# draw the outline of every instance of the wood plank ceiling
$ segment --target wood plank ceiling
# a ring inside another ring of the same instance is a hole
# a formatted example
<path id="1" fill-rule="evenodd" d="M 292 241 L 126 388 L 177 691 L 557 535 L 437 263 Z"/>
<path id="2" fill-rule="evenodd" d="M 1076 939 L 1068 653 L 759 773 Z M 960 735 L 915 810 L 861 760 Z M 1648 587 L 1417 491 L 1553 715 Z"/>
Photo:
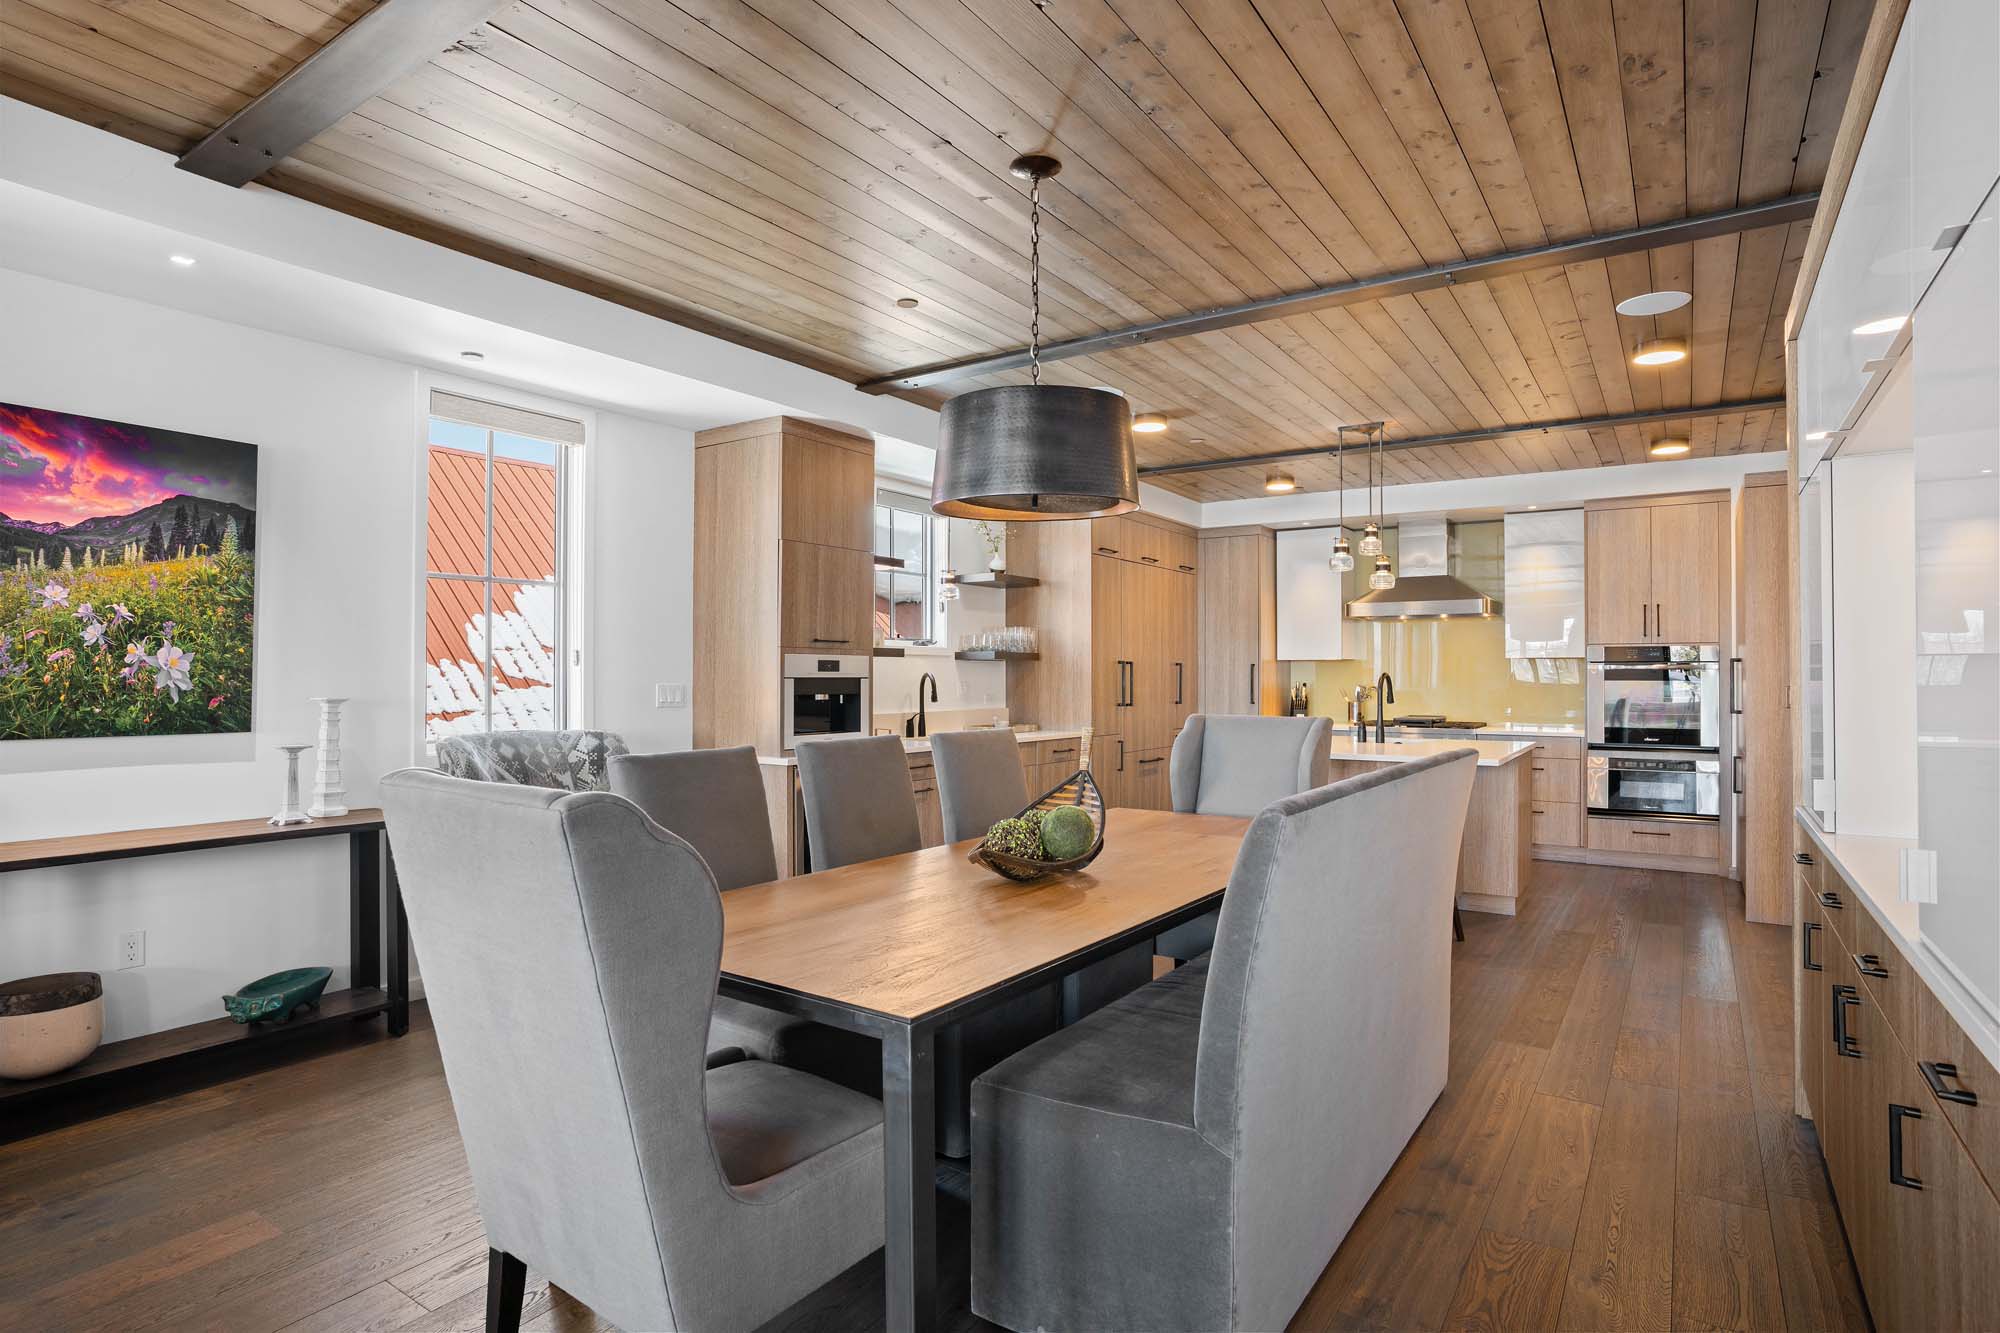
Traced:
<path id="1" fill-rule="evenodd" d="M 1809 192 L 1822 181 L 1871 0 L 755 0 L 514 0 L 465 39 L 286 159 L 263 184 L 855 379 L 1022 344 L 1028 319 L 1026 186 L 1006 172 L 1018 152 L 1052 151 L 1065 167 L 1045 188 L 1043 336 L 1057 338 L 1378 274 L 1529 247 Z M 1140 440 L 1142 465 L 1327 444 L 1337 423 L 1387 419 L 1390 438 L 1782 396 L 1782 318 L 1809 224 L 1796 223 L 1077 358 L 1047 367 L 1049 380 L 1115 386 L 1173 427 Z M 0 5 L 0 91 L 178 154 L 371 8 L 373 0 L 5 0 Z M 1642 462 L 1650 439 L 1685 433 L 1697 455 L 1782 448 L 1783 414 L 1759 410 L 1656 426 L 1522 434 L 1486 443 L 1390 453 L 1386 479 L 1396 482 Z M 1261 468 L 1162 478 L 1198 500 L 1260 493 Z M 1657 287 L 1692 291 L 1692 305 L 1652 320 L 1617 316 L 1614 302 Z M 1691 357 L 1659 371 L 1629 365 L 1631 342 L 1654 334 L 1688 339 Z M 1291 466 L 1304 489 L 1331 485 L 1330 462 Z M 1013 372 L 952 386 L 1023 381 Z"/>

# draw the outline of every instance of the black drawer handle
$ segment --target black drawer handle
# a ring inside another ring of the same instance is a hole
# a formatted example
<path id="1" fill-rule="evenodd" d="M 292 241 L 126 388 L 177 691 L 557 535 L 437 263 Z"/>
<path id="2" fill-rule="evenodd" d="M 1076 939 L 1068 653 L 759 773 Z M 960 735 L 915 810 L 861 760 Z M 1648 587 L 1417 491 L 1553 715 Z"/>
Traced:
<path id="1" fill-rule="evenodd" d="M 1531 807 L 1531 814 L 1536 815 L 1545 815 L 1546 811 L 1539 809 L 1535 809 Z"/>
<path id="2" fill-rule="evenodd" d="M 1071 754 L 1075 752 L 1074 747 L 1069 748 L 1062 748 L 1054 749 L 1050 752 L 1052 756 Z"/>
<path id="3" fill-rule="evenodd" d="M 1195 566 L 1186 564 L 1181 564 L 1177 566 L 1179 571 L 1184 572 L 1195 572 Z"/>
<path id="4" fill-rule="evenodd" d="M 1138 759 L 1138 763 L 1142 765 L 1160 763 L 1164 761 L 1164 757 L 1157 756 L 1149 758 Z"/>
<path id="5" fill-rule="evenodd" d="M 1110 555 L 1116 555 L 1119 553 L 1118 548 L 1103 546 L 1098 546 L 1095 552 Z"/>
<path id="6" fill-rule="evenodd" d="M 1946 1087 L 1945 1079 L 1958 1081 L 1960 1072 L 1954 1062 L 1920 1062 L 1919 1067 L 1933 1095 L 1942 1100 L 1970 1106 L 1978 1105 L 1978 1096 L 1970 1089 Z"/>
<path id="7" fill-rule="evenodd" d="M 1902 1125 L 1904 1119 L 1923 1120 L 1923 1113 L 1917 1108 L 1891 1103 L 1888 1107 L 1889 1163 L 1888 1167 L 1890 1183 L 1916 1190 L 1924 1189 L 1922 1179 L 1905 1174 L 1904 1159 Z"/>
<path id="8" fill-rule="evenodd" d="M 1882 968 L 1879 956 L 1872 953 L 1859 953 L 1852 956 L 1861 975 L 1886 979 L 1890 974 L 1886 969 Z"/>
<path id="9" fill-rule="evenodd" d="M 1818 897 L 1822 906 L 1836 910 L 1844 910 L 1844 904 L 1837 892 L 1829 890 L 1821 892 Z"/>
<path id="10" fill-rule="evenodd" d="M 1817 863 L 1811 854 L 1803 852 L 1797 852 L 1794 857 L 1795 863 L 1804 866 L 1809 866 Z"/>
<path id="11" fill-rule="evenodd" d="M 1158 557 L 1152 556 L 1140 556 L 1141 563 L 1156 564 L 1160 563 Z"/>
<path id="12" fill-rule="evenodd" d="M 1824 928 L 1818 922 L 1809 922 L 1804 925 L 1802 937 L 1802 966 L 1804 970 L 1821 971 L 1823 966 L 1813 959 L 1813 947 L 1814 933 Z"/>
<path id="13" fill-rule="evenodd" d="M 1846 1013 L 1848 1005 L 1859 1006 L 1860 1000 L 1857 989 L 1840 983 L 1832 988 L 1832 1016 L 1833 1044 L 1838 1054 L 1851 1058 L 1862 1058 L 1862 1053 L 1854 1039 L 1847 1030 Z"/>

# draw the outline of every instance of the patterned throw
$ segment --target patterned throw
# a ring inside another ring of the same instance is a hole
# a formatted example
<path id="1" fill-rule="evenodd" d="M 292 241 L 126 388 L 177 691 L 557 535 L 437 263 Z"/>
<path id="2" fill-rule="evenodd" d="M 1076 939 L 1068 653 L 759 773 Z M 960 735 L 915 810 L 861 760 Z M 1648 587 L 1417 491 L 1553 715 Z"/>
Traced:
<path id="1" fill-rule="evenodd" d="M 442 738 L 436 743 L 438 767 L 448 775 L 476 780 L 579 791 L 605 790 L 608 786 L 608 758 L 629 753 L 626 743 L 614 733 L 590 730 L 537 731 L 525 730 Z"/>

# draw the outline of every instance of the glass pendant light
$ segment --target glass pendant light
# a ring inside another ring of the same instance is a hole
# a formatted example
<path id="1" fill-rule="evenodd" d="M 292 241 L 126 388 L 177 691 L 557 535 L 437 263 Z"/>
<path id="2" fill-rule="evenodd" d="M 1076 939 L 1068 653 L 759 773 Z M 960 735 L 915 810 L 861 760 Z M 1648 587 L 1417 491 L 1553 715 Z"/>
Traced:
<path id="1" fill-rule="evenodd" d="M 1363 529 L 1363 535 L 1358 547 L 1359 553 L 1366 557 L 1380 557 L 1384 550 L 1380 534 L 1380 528 L 1374 517 L 1375 468 L 1376 460 L 1371 457 L 1368 461 L 1368 487 L 1370 507 L 1370 516 Z"/>
<path id="2" fill-rule="evenodd" d="M 1367 582 L 1372 590 L 1386 590 L 1395 587 L 1396 579 L 1386 554 L 1375 557 L 1374 567 Z"/>
<path id="3" fill-rule="evenodd" d="M 939 595 L 941 603 L 959 600 L 960 591 L 956 569 L 946 568 L 941 573 L 939 579 Z"/>
<path id="4" fill-rule="evenodd" d="M 933 512 L 951 517 L 1010 521 L 1080 519 L 1125 513 L 1137 508 L 1137 477 L 1130 410 L 1123 396 L 1109 389 L 1041 384 L 1039 286 L 1040 183 L 1060 170 L 1058 159 L 1031 153 L 1014 159 L 1010 171 L 1031 183 L 1030 383 L 974 390 L 949 399 L 941 409 L 938 453 L 933 485 Z"/>
<path id="5" fill-rule="evenodd" d="M 1344 463 L 1344 441 L 1348 428 L 1344 426 L 1338 429 L 1336 456 L 1338 473 L 1337 490 L 1339 501 L 1337 533 L 1329 563 L 1332 570 L 1342 573 L 1351 571 L 1356 563 L 1345 533 L 1344 522 L 1344 494 L 1345 486 Z"/>
<path id="6" fill-rule="evenodd" d="M 1369 578 L 1369 585 L 1372 590 L 1386 590 L 1395 587 L 1396 577 L 1381 542 L 1378 526 L 1370 525 L 1375 537 L 1376 548 L 1374 566 Z M 1370 428 L 1375 436 L 1375 464 L 1372 470 L 1376 481 L 1375 514 L 1382 516 L 1385 509 L 1381 461 L 1381 454 L 1385 430 L 1384 423 L 1373 423 Z M 1364 537 L 1363 549 L 1368 545 Z"/>

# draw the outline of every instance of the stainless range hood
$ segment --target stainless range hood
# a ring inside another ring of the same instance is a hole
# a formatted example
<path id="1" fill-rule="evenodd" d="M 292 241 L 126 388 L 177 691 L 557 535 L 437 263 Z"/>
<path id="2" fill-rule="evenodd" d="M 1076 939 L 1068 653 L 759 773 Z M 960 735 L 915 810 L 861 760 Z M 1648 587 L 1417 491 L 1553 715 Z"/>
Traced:
<path id="1" fill-rule="evenodd" d="M 1394 619 L 1493 615 L 1499 603 L 1448 572 L 1449 524 L 1442 518 L 1406 517 L 1398 525 L 1397 583 L 1390 589 L 1372 591 L 1348 603 L 1347 616 L 1356 619 Z"/>

